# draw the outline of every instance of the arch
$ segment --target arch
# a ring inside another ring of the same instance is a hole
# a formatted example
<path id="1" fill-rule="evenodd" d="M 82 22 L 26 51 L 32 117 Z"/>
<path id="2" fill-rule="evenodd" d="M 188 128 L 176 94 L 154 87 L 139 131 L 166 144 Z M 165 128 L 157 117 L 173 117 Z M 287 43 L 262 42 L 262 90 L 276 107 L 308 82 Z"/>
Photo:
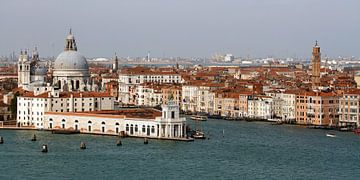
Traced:
<path id="1" fill-rule="evenodd" d="M 53 120 L 54 119 L 50 118 L 49 121 L 52 122 Z"/>
<path id="2" fill-rule="evenodd" d="M 74 128 L 77 132 L 78 128 L 78 120 L 75 120 L 75 128 Z"/>
<path id="3" fill-rule="evenodd" d="M 117 122 L 114 124 L 117 126 L 119 126 L 119 123 Z"/>
<path id="4" fill-rule="evenodd" d="M 93 122 L 89 121 L 87 122 L 90 124 Z"/>
<path id="5" fill-rule="evenodd" d="M 66 120 L 64 119 L 62 119 L 61 126 L 62 129 L 65 129 L 66 128 L 65 125 Z"/>
<path id="6" fill-rule="evenodd" d="M 105 122 L 104 121 L 100 124 L 105 125 Z"/>

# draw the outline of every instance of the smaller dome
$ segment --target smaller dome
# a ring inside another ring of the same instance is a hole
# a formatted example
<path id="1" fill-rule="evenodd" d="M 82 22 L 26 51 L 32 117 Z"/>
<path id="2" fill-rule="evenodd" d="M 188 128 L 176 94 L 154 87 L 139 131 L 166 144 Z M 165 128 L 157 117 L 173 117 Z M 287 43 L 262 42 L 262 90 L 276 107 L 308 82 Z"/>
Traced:
<path id="1" fill-rule="evenodd" d="M 47 69 L 43 67 L 37 67 L 36 69 L 35 67 L 34 74 L 35 75 L 46 75 L 47 73 Z"/>

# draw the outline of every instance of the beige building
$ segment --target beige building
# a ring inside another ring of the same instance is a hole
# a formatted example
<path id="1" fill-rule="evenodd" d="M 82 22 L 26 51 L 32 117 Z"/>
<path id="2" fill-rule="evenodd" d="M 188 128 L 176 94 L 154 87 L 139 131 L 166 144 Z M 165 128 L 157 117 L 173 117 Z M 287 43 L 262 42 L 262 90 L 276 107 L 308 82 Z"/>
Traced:
<path id="1" fill-rule="evenodd" d="M 345 92 L 339 99 L 339 125 L 342 126 L 346 126 L 359 127 L 360 125 L 360 91 L 358 90 L 351 90 L 353 91 Z"/>

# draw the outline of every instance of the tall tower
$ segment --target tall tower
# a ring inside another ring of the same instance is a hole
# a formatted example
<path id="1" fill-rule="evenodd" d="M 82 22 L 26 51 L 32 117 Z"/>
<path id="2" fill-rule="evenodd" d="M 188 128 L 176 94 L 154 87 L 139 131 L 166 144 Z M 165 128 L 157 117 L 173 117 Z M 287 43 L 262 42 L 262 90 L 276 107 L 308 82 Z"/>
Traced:
<path id="1" fill-rule="evenodd" d="M 115 52 L 115 55 L 113 65 L 113 69 L 112 67 L 113 72 L 117 72 L 118 68 L 118 58 L 116 54 Z"/>
<path id="2" fill-rule="evenodd" d="M 320 66 L 321 60 L 320 45 L 319 47 L 317 40 L 316 43 L 314 47 L 313 46 L 312 59 L 312 63 L 311 61 L 312 67 L 312 86 L 314 90 L 320 86 Z"/>
<path id="3" fill-rule="evenodd" d="M 18 87 L 21 87 L 25 85 L 29 85 L 30 83 L 30 63 L 28 54 L 26 49 L 24 52 L 21 50 L 18 62 Z"/>
<path id="4" fill-rule="evenodd" d="M 72 34 L 71 28 L 69 31 L 69 34 L 66 39 L 65 51 L 77 51 L 77 48 L 75 39 L 73 35 Z"/>

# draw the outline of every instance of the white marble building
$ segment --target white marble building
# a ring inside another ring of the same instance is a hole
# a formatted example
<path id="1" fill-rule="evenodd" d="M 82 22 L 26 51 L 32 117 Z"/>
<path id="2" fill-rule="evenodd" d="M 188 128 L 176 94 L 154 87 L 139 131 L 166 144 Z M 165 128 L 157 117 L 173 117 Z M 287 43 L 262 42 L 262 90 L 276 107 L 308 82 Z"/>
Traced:
<path id="1" fill-rule="evenodd" d="M 175 103 L 171 102 L 168 104 L 162 106 L 162 112 L 154 109 L 141 109 L 119 110 L 108 111 L 86 112 L 85 113 L 81 112 L 66 113 L 62 112 L 46 112 L 45 115 L 44 129 L 50 130 L 55 129 L 74 130 L 78 130 L 82 133 L 100 134 L 109 135 L 118 135 L 123 133 L 129 136 L 138 137 L 143 137 L 163 139 L 167 139 L 182 140 L 186 139 L 186 119 L 179 117 L 179 106 Z"/>
<path id="2" fill-rule="evenodd" d="M 67 112 L 65 113 L 74 112 L 96 111 L 103 110 L 110 110 L 114 109 L 114 98 L 109 93 L 87 92 L 62 92 L 53 90 L 52 92 L 47 92 L 37 95 L 32 92 L 29 92 L 20 97 L 17 97 L 17 125 L 23 127 L 27 126 L 34 127 L 40 129 L 44 128 L 44 116 L 45 112 Z"/>
<path id="3" fill-rule="evenodd" d="M 93 91 L 98 88 L 94 85 L 93 85 L 90 78 L 89 67 L 86 58 L 77 51 L 77 47 L 74 35 L 70 32 L 66 38 L 64 51 L 57 56 L 56 60 L 52 63 L 53 67 L 51 68 L 50 62 L 40 61 L 38 52 L 35 48 L 30 61 L 30 59 L 27 51 L 22 51 L 19 57 L 18 66 L 18 87 L 22 87 L 23 89 L 28 91 L 32 91 L 36 90 L 44 92 L 49 91 L 52 89 L 58 89 L 61 91 Z M 51 70 L 50 72 L 49 67 Z"/>

